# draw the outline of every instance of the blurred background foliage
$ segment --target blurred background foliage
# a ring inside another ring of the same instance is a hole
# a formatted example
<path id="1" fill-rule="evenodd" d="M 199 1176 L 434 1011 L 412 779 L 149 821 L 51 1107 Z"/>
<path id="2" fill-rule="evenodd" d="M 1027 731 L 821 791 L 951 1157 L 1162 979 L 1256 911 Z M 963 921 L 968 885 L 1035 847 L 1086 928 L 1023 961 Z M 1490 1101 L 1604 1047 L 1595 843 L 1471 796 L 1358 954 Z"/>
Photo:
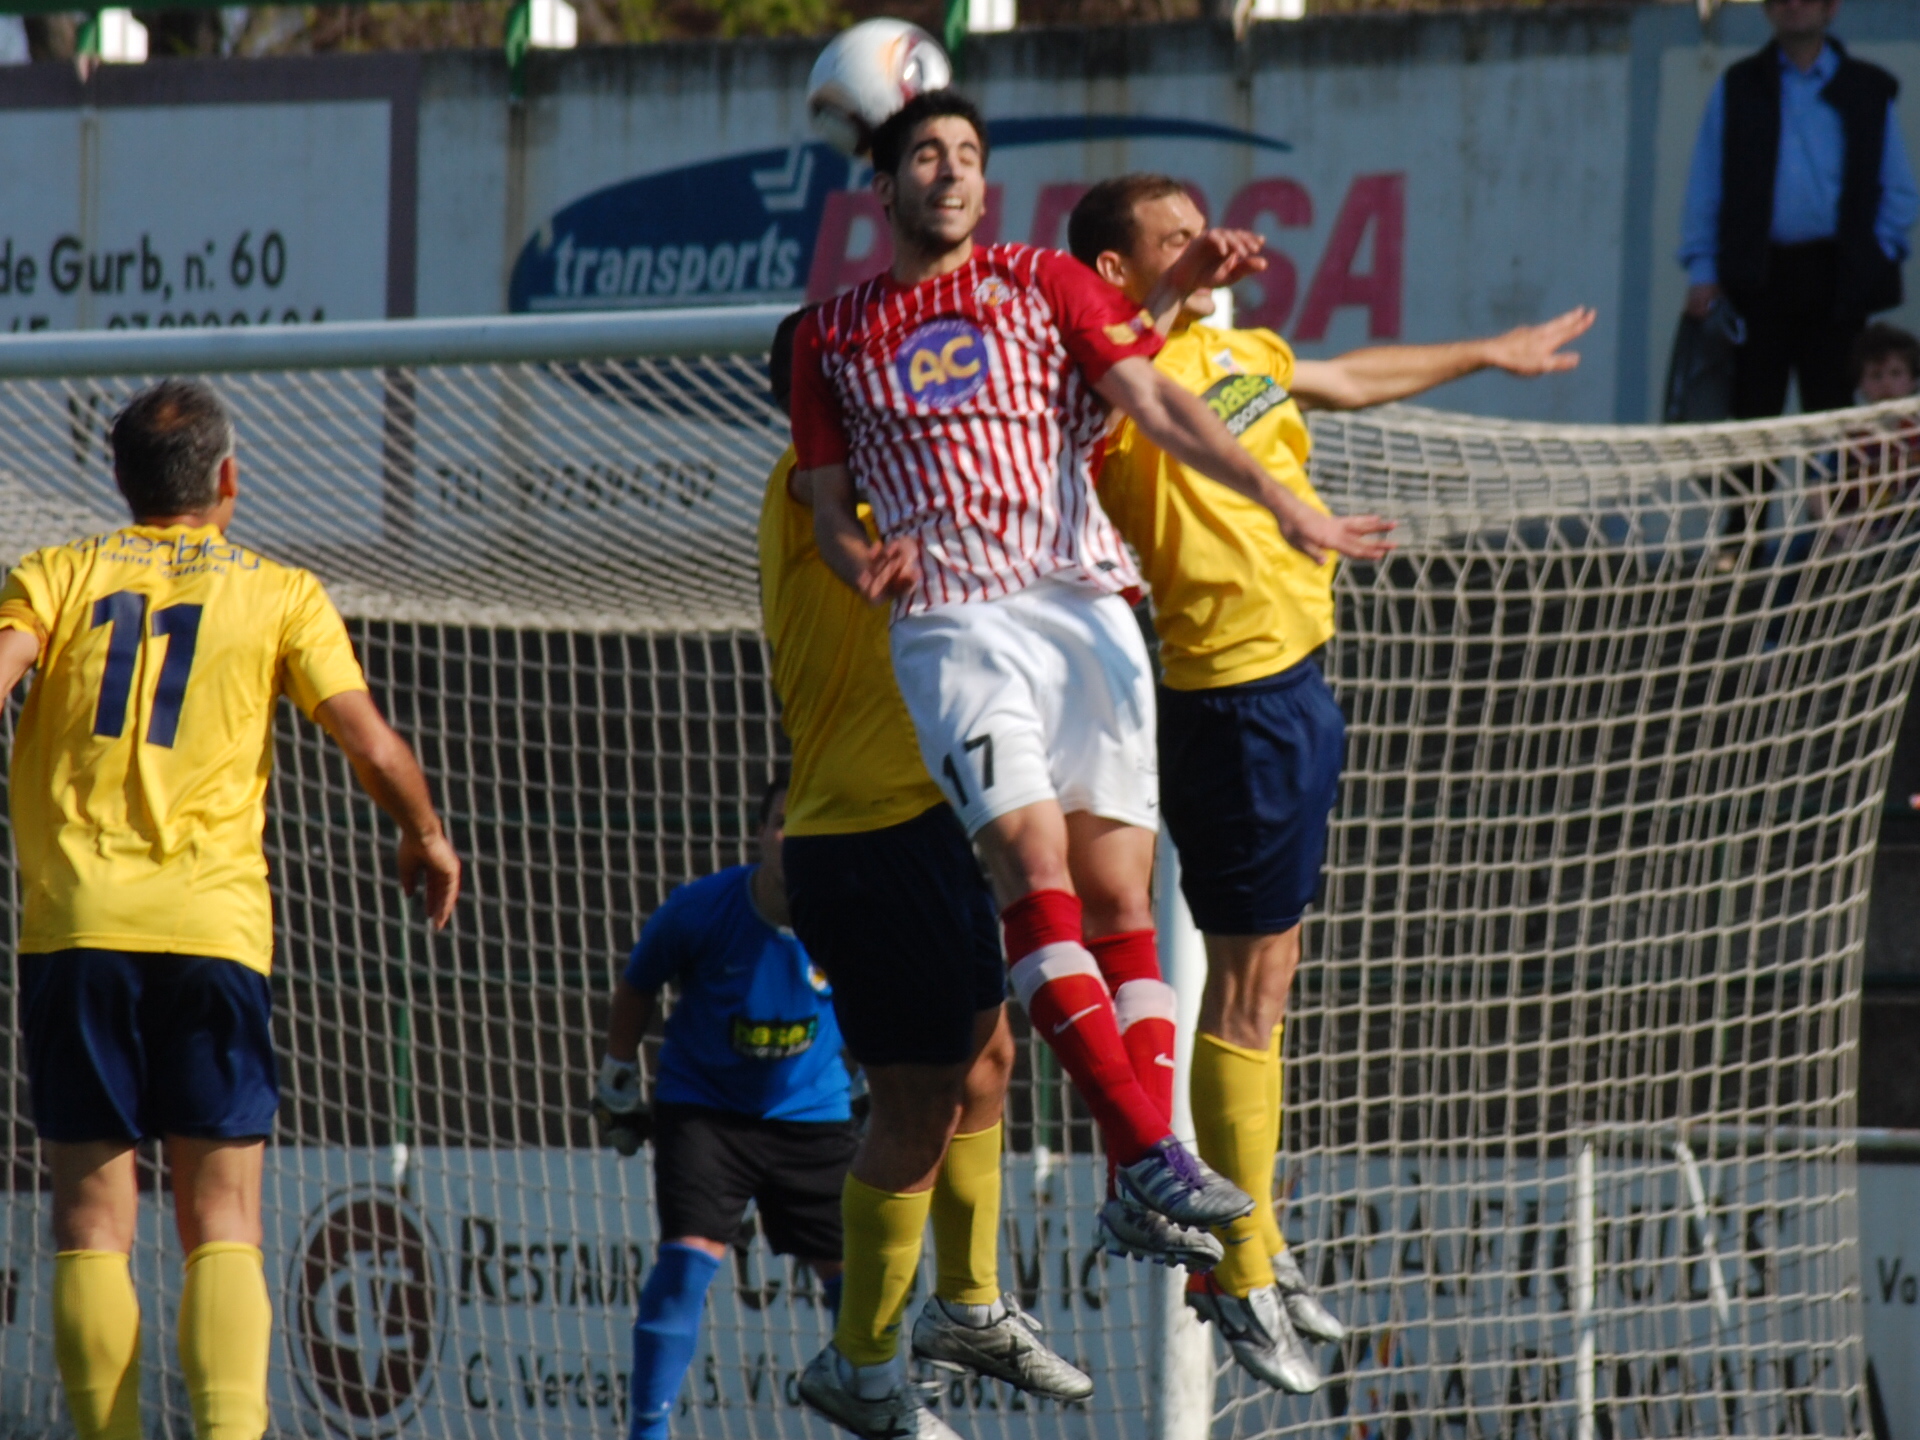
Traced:
<path id="1" fill-rule="evenodd" d="M 152 56 L 215 55 L 266 56 L 500 46 L 512 0 L 421 0 L 399 3 L 142 11 Z M 825 35 L 859 19 L 882 13 L 914 21 L 938 35 L 942 29 L 942 0 L 576 0 L 581 45 L 609 45 L 754 36 Z M 1231 0 L 1018 0 L 1020 25 L 1106 24 L 1196 19 L 1211 13 L 1231 14 Z M 1484 0 L 1306 0 L 1309 14 L 1485 8 Z M 71 59 L 77 16 L 55 15 L 27 18 L 27 40 L 34 59 Z M 1595 0 L 1500 0 L 1500 8 L 1543 8 Z M 1602 5 L 1635 3 L 1631 0 L 1598 0 Z"/>

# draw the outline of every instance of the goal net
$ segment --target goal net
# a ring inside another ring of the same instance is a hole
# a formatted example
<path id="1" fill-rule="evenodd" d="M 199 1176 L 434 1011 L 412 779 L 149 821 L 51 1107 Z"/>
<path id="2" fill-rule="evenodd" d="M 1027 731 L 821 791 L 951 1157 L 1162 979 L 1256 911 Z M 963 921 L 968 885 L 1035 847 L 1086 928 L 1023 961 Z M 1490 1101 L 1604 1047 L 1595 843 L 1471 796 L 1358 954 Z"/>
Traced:
<path id="1" fill-rule="evenodd" d="M 1332 505 L 1395 517 L 1402 549 L 1386 564 L 1343 566 L 1328 672 L 1351 723 L 1346 777 L 1288 1030 L 1282 1225 L 1352 1339 L 1319 1352 L 1330 1382 L 1311 1399 L 1268 1394 L 1182 1327 L 1155 1273 L 1098 1254 L 1090 1225 L 1103 1174 L 1087 1115 L 1038 1044 L 1024 1039 L 1010 1113 L 1001 1278 L 1100 1386 L 1084 1407 L 1042 1407 L 994 1384 L 945 1382 L 938 1404 L 966 1436 L 1507 1437 L 1860 1434 L 1867 1428 L 1852 1147 L 1859 982 L 1868 885 L 1886 771 L 1917 654 L 1920 410 L 1912 405 L 1761 424 L 1660 430 L 1518 425 L 1402 408 L 1316 422 L 1315 480 Z M 282 706 L 268 833 L 279 929 L 274 984 L 285 1099 L 266 1180 L 275 1433 L 362 1437 L 624 1436 L 631 1317 L 656 1239 L 649 1165 L 595 1148 L 586 1106 L 608 988 L 641 923 L 674 885 L 745 858 L 753 804 L 783 751 L 758 623 L 753 529 L 763 482 L 785 439 L 756 353 L 682 353 L 582 361 L 553 321 L 546 361 L 300 365 L 215 375 L 239 425 L 243 491 L 235 538 L 320 573 L 348 617 L 378 699 L 419 751 L 470 870 L 455 926 L 436 937 L 387 880 L 389 834 L 319 731 Z M 826 1435 L 798 1404 L 797 1373 L 829 1334 L 813 1282 L 750 1235 L 723 1271 L 674 1432 L 705 1437 Z M 63 361 L 65 377 L 0 380 L 0 558 L 122 523 L 104 455 L 104 423 L 155 362 Z M 66 1431 L 50 1339 L 51 1240 L 13 1032 L 2 1095 L 13 1142 L 0 1299 L 0 1425 L 26 1436 Z M 191 1434 L 171 1333 L 181 1257 L 164 1201 L 150 1194 L 138 1238 L 150 1433 Z"/>

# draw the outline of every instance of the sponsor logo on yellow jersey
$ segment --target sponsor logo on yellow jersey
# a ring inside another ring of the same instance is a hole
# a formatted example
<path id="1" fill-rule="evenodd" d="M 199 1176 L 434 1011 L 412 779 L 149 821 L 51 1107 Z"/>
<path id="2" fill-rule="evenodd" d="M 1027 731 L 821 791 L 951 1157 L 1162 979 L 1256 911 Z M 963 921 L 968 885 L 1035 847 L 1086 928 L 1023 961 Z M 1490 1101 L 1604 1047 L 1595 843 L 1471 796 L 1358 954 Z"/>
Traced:
<path id="1" fill-rule="evenodd" d="M 1267 375 L 1237 374 L 1225 377 L 1207 389 L 1201 398 L 1237 439 L 1263 416 L 1286 402 L 1290 397 L 1289 392 Z"/>

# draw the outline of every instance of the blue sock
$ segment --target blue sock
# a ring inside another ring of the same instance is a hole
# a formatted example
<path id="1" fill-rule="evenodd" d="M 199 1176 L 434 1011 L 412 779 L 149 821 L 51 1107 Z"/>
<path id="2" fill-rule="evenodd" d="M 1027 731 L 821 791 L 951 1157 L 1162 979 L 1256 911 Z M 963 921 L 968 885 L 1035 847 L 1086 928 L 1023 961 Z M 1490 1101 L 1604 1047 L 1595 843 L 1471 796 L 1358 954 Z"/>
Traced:
<path id="1" fill-rule="evenodd" d="M 836 1325 L 840 1310 L 844 1275 L 837 1274 L 831 1278 L 821 1281 L 821 1291 L 830 1316 Z"/>
<path id="2" fill-rule="evenodd" d="M 638 1316 L 633 1328 L 633 1363 L 630 1384 L 630 1440 L 668 1440 L 668 1423 L 685 1375 L 695 1356 L 707 1289 L 720 1267 L 720 1260 L 686 1246 L 664 1243 L 642 1290 Z"/>

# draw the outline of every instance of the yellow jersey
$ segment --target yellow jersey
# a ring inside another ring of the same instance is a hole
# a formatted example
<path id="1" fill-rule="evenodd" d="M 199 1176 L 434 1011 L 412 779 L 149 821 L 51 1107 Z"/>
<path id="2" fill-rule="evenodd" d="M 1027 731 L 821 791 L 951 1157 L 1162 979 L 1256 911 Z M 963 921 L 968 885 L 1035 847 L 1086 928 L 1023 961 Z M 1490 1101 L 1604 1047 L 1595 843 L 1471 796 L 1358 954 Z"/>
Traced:
<path id="1" fill-rule="evenodd" d="M 1138 555 L 1150 586 L 1164 683 L 1176 690 L 1214 689 L 1260 679 L 1289 668 L 1323 645 L 1334 633 L 1332 589 L 1335 564 L 1318 565 L 1283 540 L 1271 512 L 1214 481 L 1189 472 L 1146 439 L 1129 419 L 1114 437 L 1097 485 L 1103 508 Z M 1289 393 L 1295 357 L 1280 337 L 1266 330 L 1222 330 L 1190 323 L 1174 333 L 1153 363 L 1181 387 L 1201 397 L 1276 480 L 1322 512 L 1328 510 L 1307 479 L 1310 440 L 1304 418 Z"/>
<path id="2" fill-rule="evenodd" d="M 803 836 L 859 833 L 905 823 L 946 799 L 925 771 L 913 726 L 893 675 L 888 638 L 888 607 L 870 605 L 834 575 L 817 551 L 811 508 L 793 499 L 787 488 L 797 459 L 790 446 L 770 474 L 759 519 L 758 540 L 764 630 L 773 652 L 773 680 L 792 750 L 785 833 Z"/>
<path id="3" fill-rule="evenodd" d="M 16 732 L 11 767 L 11 815 L 24 897 L 21 954 L 92 948 L 227 958 L 268 974 L 272 956 L 272 910 L 262 843 L 276 699 L 285 693 L 308 714 L 332 695 L 367 688 L 341 618 L 312 574 L 274 563 L 226 540 L 217 528 L 135 526 L 27 555 L 0 587 L 0 628 L 28 631 L 41 641 L 37 673 Z"/>

